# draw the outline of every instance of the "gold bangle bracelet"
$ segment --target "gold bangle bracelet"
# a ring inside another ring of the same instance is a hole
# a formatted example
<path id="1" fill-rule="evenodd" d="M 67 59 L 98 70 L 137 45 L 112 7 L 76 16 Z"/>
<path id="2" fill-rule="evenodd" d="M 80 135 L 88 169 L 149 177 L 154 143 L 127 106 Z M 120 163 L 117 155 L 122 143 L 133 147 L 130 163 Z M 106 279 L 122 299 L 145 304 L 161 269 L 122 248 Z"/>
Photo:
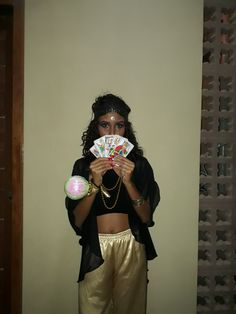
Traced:
<path id="1" fill-rule="evenodd" d="M 133 206 L 140 207 L 142 204 L 143 206 L 144 200 L 144 199 L 145 198 L 141 197 L 138 199 L 132 200 L 132 202 Z"/>
<path id="2" fill-rule="evenodd" d="M 98 192 L 99 191 L 99 187 L 96 186 L 93 182 L 89 182 L 89 187 L 88 191 L 87 196 L 91 196 L 93 194 Z"/>

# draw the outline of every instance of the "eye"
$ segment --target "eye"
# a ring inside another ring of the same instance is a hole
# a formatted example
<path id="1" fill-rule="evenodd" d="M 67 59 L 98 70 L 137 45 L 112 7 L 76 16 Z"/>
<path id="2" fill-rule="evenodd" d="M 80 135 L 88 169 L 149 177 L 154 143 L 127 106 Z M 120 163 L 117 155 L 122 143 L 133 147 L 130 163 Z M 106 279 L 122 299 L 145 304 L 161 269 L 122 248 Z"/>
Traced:
<path id="1" fill-rule="evenodd" d="M 103 122 L 99 122 L 99 126 L 102 128 L 108 128 L 109 126 L 110 125 L 106 122 L 102 121 Z"/>
<path id="2" fill-rule="evenodd" d="M 119 129 L 124 128 L 125 125 L 124 122 L 119 122 L 121 123 L 117 123 L 116 127 Z"/>

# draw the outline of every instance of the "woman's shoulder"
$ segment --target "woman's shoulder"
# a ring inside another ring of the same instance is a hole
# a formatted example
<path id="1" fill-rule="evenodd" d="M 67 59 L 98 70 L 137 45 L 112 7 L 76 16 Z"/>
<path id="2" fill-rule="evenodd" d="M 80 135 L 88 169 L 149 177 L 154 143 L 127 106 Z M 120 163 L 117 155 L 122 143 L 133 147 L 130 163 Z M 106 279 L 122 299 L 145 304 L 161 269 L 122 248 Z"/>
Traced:
<path id="1" fill-rule="evenodd" d="M 153 172 L 152 168 L 147 158 L 143 156 L 137 155 L 134 162 L 135 162 L 135 171 L 134 171 L 136 175 L 140 176 L 144 177 L 142 176 L 148 175 L 148 174 Z"/>
<path id="2" fill-rule="evenodd" d="M 90 163 L 87 159 L 86 157 L 82 157 L 78 159 L 74 162 L 73 171 L 73 175 L 80 174 L 87 171 L 89 169 L 89 165 Z"/>
<path id="3" fill-rule="evenodd" d="M 74 164 L 75 165 L 83 165 L 87 163 L 88 163 L 85 157 L 80 157 L 82 158 L 77 159 Z"/>
<path id="4" fill-rule="evenodd" d="M 139 155 L 136 155 L 135 162 L 136 165 L 142 167 L 150 166 L 150 164 L 147 158 L 143 156 Z"/>

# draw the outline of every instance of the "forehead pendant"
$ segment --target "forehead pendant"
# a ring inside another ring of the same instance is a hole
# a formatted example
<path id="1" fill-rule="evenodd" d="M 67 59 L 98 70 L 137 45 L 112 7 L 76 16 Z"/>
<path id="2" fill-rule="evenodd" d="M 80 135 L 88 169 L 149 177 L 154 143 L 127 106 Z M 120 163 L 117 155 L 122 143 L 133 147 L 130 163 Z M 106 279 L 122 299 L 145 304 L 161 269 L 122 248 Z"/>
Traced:
<path id="1" fill-rule="evenodd" d="M 110 118 L 111 121 L 114 121 L 115 120 L 115 116 L 113 115 L 111 115 Z"/>

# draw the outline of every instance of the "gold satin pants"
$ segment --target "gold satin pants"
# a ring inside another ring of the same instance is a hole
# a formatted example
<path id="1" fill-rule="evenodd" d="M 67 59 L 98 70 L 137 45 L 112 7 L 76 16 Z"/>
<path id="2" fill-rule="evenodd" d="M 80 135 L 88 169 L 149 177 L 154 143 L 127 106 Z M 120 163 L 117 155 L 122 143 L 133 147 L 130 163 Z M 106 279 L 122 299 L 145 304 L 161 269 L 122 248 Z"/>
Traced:
<path id="1" fill-rule="evenodd" d="M 144 245 L 137 242 L 132 234 L 130 229 L 116 234 L 99 234 L 99 238 L 102 255 L 104 259 L 104 263 L 96 269 L 86 274 L 84 280 L 79 283 L 79 314 L 146 314 L 147 278 L 147 264 Z"/>

